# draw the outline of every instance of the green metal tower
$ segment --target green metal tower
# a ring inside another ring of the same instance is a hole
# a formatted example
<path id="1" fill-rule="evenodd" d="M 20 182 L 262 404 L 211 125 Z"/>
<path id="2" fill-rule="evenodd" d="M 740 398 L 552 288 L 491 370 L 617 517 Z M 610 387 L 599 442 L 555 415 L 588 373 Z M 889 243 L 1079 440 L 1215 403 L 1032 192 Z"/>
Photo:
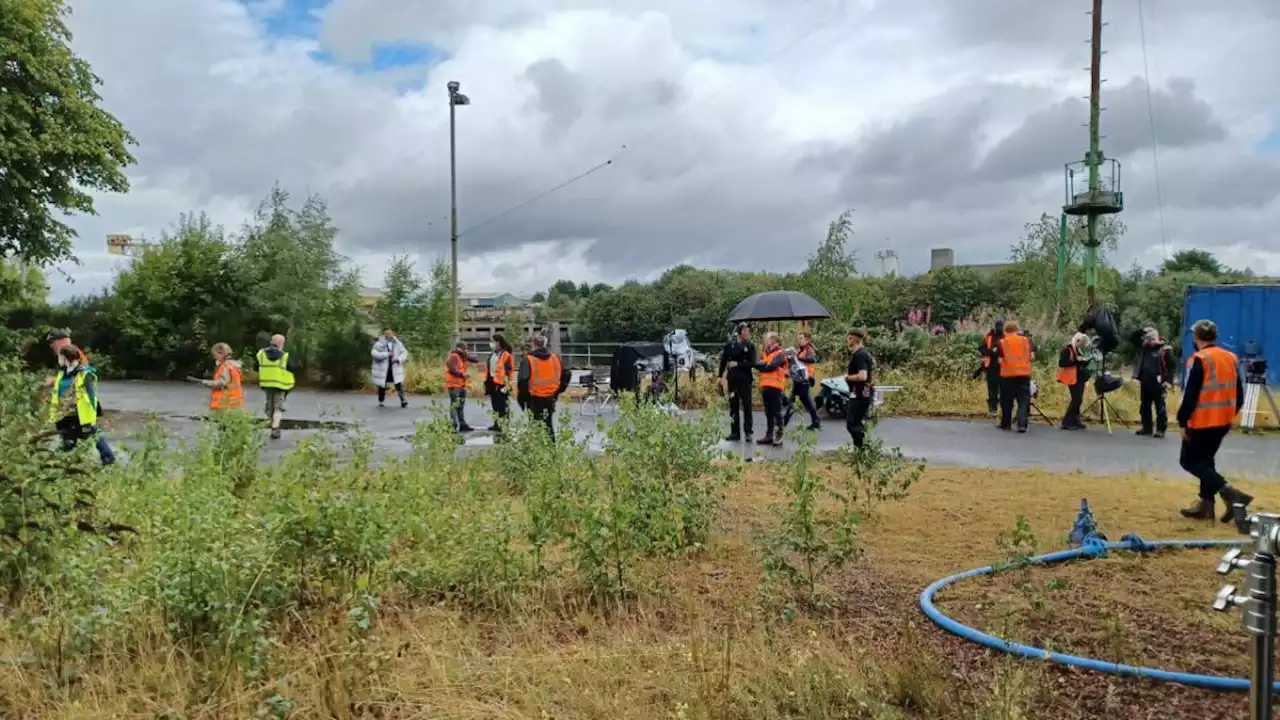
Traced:
<path id="1" fill-rule="evenodd" d="M 1102 40 L 1102 0 L 1092 0 L 1092 21 L 1090 83 L 1090 146 L 1084 160 L 1065 165 L 1065 196 L 1060 225 L 1058 256 L 1057 286 L 1060 297 L 1065 287 L 1067 216 L 1084 216 L 1087 220 L 1086 254 L 1084 262 L 1089 308 L 1096 306 L 1098 250 L 1101 242 L 1098 238 L 1097 228 L 1099 216 L 1118 213 L 1123 210 L 1123 195 L 1120 184 L 1120 162 L 1104 157 L 1100 147 L 1100 107 Z M 1087 175 L 1087 188 L 1077 188 L 1076 179 L 1078 175 Z"/>

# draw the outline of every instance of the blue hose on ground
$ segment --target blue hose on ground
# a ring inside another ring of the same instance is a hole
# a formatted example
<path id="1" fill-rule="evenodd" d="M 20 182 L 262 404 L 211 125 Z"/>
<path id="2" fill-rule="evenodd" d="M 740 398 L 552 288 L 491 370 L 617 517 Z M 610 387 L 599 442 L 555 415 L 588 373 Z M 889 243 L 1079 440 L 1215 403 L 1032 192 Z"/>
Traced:
<path id="1" fill-rule="evenodd" d="M 1140 677 L 1218 691 L 1247 692 L 1251 687 L 1248 679 L 1177 672 L 1142 666 L 1120 664 L 1056 652 L 1003 639 L 962 624 L 942 613 L 934 604 L 934 597 L 940 590 L 959 581 L 996 572 L 995 567 L 988 566 L 970 570 L 941 579 L 931 584 L 921 593 L 919 604 L 926 616 L 943 629 L 962 638 L 995 650 L 1025 658 L 1041 660 L 1121 676 Z M 1029 564 L 1044 565 L 1076 559 L 1091 559 L 1106 556 L 1109 550 L 1123 550 L 1141 552 L 1164 548 L 1206 548 L 1239 546 L 1247 544 L 1249 540 L 1172 540 L 1147 542 L 1134 535 L 1127 535 L 1119 542 L 1106 542 L 1090 537 L 1080 548 L 1037 556 L 1028 560 Z M 1280 682 L 1276 682 L 1276 690 L 1280 692 Z"/>

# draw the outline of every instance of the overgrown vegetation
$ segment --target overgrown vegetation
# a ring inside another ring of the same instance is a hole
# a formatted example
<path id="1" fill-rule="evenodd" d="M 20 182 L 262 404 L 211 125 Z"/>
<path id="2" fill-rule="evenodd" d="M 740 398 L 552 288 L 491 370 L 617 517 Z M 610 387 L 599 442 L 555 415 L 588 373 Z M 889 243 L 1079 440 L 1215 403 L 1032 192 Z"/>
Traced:
<path id="1" fill-rule="evenodd" d="M 653 406 L 626 407 L 603 453 L 587 452 L 598 441 L 564 432 L 553 445 L 541 426 L 516 418 L 492 452 L 461 456 L 446 420 L 423 423 L 402 457 L 383 457 L 368 436 L 313 436 L 271 468 L 256 464 L 262 429 L 235 414 L 208 423 L 193 445 L 174 444 L 153 419 L 126 443 L 127 462 L 100 469 L 89 446 L 68 455 L 49 448 L 39 380 L 11 370 L 1 374 L 0 478 L 29 478 L 27 500 L 2 504 L 7 525 L 35 515 L 55 521 L 6 542 L 0 653 L 11 664 L 0 678 L 0 715 L 209 717 L 374 716 L 390 707 L 415 707 L 432 716 L 680 717 L 776 718 L 1057 717 L 1099 710 L 1073 690 L 1091 679 L 1047 680 L 1042 668 L 994 660 L 950 642 L 913 616 L 912 601 L 922 583 L 989 558 L 996 529 L 985 518 L 1025 514 L 1025 523 L 1070 525 L 1079 485 L 1101 515 L 1126 507 L 1176 507 L 1178 489 L 1163 483 L 931 470 L 922 483 L 920 467 L 879 446 L 822 459 L 802 448 L 790 462 L 751 469 L 717 456 L 714 426 L 676 421 Z M 1034 615 L 1017 589 L 965 585 L 956 590 L 984 595 L 959 610 L 988 625 L 1007 598 L 1013 625 L 1033 640 L 1050 631 L 1059 647 L 1071 647 L 1071 609 L 1083 596 L 1094 614 L 1102 598 L 1083 593 Z M 1101 613 L 1098 625 L 1124 658 L 1153 646 L 1112 641 L 1134 631 L 1129 615 Z M 36 492 L 50 500 L 87 491 L 68 517 L 34 503 Z M 1009 534 L 1005 555 L 1030 553 L 1027 530 Z M 1139 514 L 1132 529 L 1152 536 L 1177 533 L 1152 523 Z M 1175 593 L 1154 605 L 1171 613 L 1195 605 Z M 1165 588 L 1173 577 L 1156 566 L 1142 580 Z M 1106 587 L 1140 602 L 1119 574 Z M 1079 576 L 1063 592 L 1092 587 Z"/>

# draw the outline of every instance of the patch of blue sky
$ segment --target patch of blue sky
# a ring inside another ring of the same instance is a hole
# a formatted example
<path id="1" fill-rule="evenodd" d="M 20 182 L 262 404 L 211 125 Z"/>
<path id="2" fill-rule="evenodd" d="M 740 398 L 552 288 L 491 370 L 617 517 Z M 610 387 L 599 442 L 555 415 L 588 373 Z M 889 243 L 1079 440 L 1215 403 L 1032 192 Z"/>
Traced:
<path id="1" fill-rule="evenodd" d="M 1258 148 L 1260 152 L 1276 153 L 1280 153 L 1280 128 L 1273 131 L 1261 141 Z"/>

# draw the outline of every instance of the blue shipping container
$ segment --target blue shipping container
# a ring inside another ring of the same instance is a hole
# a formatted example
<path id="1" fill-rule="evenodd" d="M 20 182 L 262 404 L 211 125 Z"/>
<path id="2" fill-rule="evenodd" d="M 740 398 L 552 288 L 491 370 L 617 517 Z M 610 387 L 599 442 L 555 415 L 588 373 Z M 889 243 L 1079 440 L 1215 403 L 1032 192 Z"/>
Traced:
<path id="1" fill-rule="evenodd" d="M 1269 384 L 1280 384 L 1280 285 L 1194 285 L 1186 287 L 1182 335 L 1183 358 L 1189 358 L 1194 352 L 1191 336 L 1191 327 L 1197 320 L 1208 319 L 1216 323 L 1219 334 L 1219 345 L 1240 355 L 1246 342 L 1257 342 L 1268 364 L 1267 380 Z"/>

